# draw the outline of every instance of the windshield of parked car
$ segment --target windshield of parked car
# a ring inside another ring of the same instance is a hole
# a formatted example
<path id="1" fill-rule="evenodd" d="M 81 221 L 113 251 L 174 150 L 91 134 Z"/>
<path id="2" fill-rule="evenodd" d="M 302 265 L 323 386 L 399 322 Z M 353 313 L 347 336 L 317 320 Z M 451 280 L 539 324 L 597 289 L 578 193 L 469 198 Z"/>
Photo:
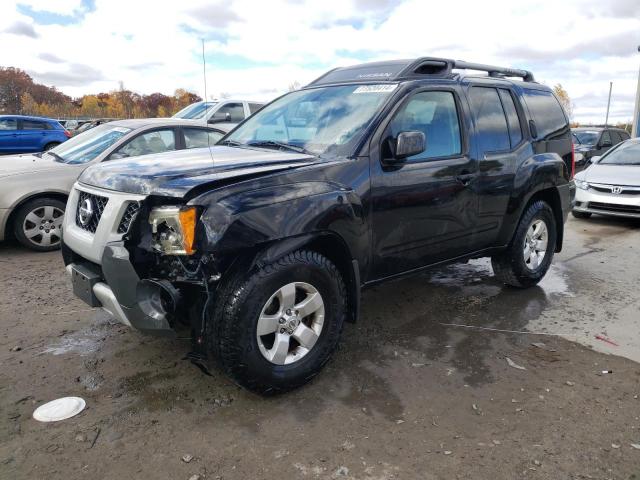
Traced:
<path id="1" fill-rule="evenodd" d="M 206 117 L 208 112 L 212 111 L 210 110 L 219 102 L 199 102 L 190 105 L 181 110 L 172 116 L 173 118 L 192 119 L 202 119 Z"/>
<path id="2" fill-rule="evenodd" d="M 242 124 L 232 133 L 223 139 L 222 144 L 243 146 L 247 146 L 304 151 L 317 155 L 328 153 L 345 156 L 349 155 L 375 114 L 395 89 L 397 84 L 383 84 L 379 85 L 356 85 L 324 87 L 295 91 L 280 98 L 260 110 Z"/>
<path id="3" fill-rule="evenodd" d="M 122 137 L 131 131 L 131 129 L 110 124 L 103 124 L 75 136 L 44 154 L 51 154 L 57 161 L 69 164 L 80 164 L 88 162 L 94 159 Z"/>
<path id="4" fill-rule="evenodd" d="M 628 141 L 620 144 L 602 157 L 598 162 L 598 164 L 607 165 L 640 165 L 640 143 L 636 142 Z"/>
<path id="5" fill-rule="evenodd" d="M 593 145 L 597 142 L 599 135 L 599 131 L 572 131 L 573 134 L 580 144 L 587 145 Z"/>

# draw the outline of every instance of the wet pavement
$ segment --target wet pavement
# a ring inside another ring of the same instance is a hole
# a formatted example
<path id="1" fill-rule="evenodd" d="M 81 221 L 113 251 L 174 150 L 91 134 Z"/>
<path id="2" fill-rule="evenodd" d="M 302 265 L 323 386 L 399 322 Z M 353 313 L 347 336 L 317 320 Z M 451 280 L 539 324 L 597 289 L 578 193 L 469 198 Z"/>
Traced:
<path id="1" fill-rule="evenodd" d="M 264 399 L 241 390 L 216 370 L 207 376 L 184 359 L 190 342 L 148 337 L 113 323 L 106 314 L 88 309 L 71 295 L 58 253 L 34 254 L 13 245 L 0 245 L 0 459 L 0 478 L 191 478 L 265 478 L 269 477 L 381 479 L 402 478 L 640 478 L 640 427 L 640 335 L 638 283 L 640 279 L 640 222 L 593 218 L 569 221 L 564 249 L 541 285 L 525 291 L 507 288 L 496 281 L 486 258 L 444 267 L 419 276 L 379 286 L 364 292 L 361 322 L 345 327 L 340 349 L 321 375 L 309 386 L 281 397 Z M 77 417 L 57 424 L 42 425 L 29 418 L 35 406 L 66 394 L 84 397 L 89 407 Z M 186 454 L 195 457 L 187 463 L 181 458 Z M 525 370 L 510 367 L 507 358 Z"/>

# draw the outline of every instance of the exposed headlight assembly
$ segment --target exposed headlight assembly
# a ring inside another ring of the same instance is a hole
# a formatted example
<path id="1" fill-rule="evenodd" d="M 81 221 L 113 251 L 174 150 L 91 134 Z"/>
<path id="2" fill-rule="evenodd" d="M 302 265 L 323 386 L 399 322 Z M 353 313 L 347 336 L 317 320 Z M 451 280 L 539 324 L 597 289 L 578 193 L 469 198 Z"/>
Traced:
<path id="1" fill-rule="evenodd" d="M 577 187 L 583 190 L 588 190 L 589 186 L 589 183 L 585 181 L 576 179 L 574 179 L 575 183 Z"/>
<path id="2" fill-rule="evenodd" d="M 197 217 L 197 212 L 196 207 L 162 206 L 153 208 L 149 216 L 149 222 L 152 227 L 152 245 L 153 249 L 163 254 L 170 255 L 190 255 L 194 253 L 195 230 Z"/>

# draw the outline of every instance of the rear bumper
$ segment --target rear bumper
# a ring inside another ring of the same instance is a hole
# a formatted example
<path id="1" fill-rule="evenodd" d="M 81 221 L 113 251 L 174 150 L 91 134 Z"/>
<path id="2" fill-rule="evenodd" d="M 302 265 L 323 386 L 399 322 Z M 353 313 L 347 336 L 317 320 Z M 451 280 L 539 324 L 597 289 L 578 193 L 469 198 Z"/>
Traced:
<path id="1" fill-rule="evenodd" d="M 77 254 L 66 245 L 63 238 L 62 247 L 62 252 L 67 271 L 71 275 L 75 294 L 92 307 L 101 307 L 121 323 L 142 331 L 165 335 L 174 335 L 175 333 L 169 322 L 167 314 L 158 310 L 143 309 L 145 305 L 153 304 L 153 299 L 146 298 L 147 290 L 140 288 L 140 280 L 129 259 L 129 253 L 122 242 L 115 242 L 107 244 L 101 259 L 101 265 L 90 262 Z M 91 272 L 89 281 L 79 284 L 82 280 L 78 272 Z"/>

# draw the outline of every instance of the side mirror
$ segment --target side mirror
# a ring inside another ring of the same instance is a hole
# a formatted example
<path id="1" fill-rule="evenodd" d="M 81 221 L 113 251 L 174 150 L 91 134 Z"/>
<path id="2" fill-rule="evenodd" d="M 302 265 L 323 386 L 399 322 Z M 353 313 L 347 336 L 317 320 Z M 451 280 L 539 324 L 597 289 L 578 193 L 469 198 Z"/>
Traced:
<path id="1" fill-rule="evenodd" d="M 395 159 L 400 160 L 406 159 L 408 157 L 424 152 L 426 148 L 426 137 L 424 133 L 419 131 L 407 131 L 399 133 L 396 140 Z"/>
<path id="2" fill-rule="evenodd" d="M 593 164 L 593 163 L 597 163 L 601 158 L 601 156 L 594 156 L 589 159 L 589 162 Z"/>
<path id="3" fill-rule="evenodd" d="M 227 111 L 224 115 L 216 113 L 212 114 L 214 115 L 208 119 L 207 123 L 210 124 L 229 122 L 231 121 L 231 114 Z"/>

